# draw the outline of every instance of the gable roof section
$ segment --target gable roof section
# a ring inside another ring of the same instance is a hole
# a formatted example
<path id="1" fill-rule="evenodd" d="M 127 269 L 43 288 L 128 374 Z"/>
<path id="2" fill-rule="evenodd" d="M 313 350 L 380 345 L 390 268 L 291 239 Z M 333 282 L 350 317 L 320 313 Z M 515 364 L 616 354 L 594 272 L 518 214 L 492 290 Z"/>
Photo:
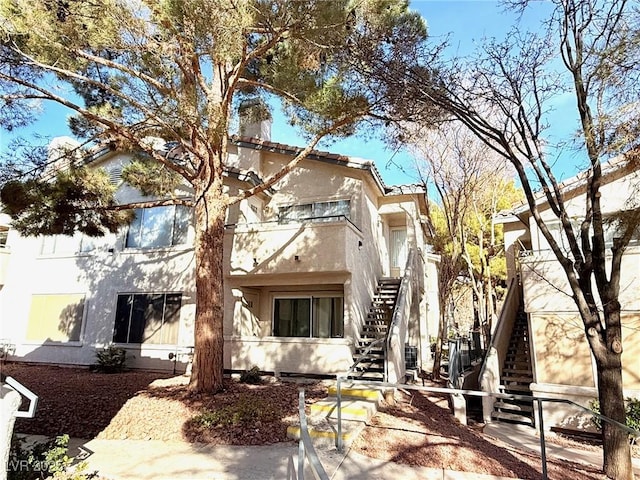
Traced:
<path id="1" fill-rule="evenodd" d="M 305 158 L 326 163 L 362 170 L 368 170 L 371 174 L 375 182 L 383 193 L 389 193 L 390 189 L 385 184 L 378 170 L 373 161 L 324 151 L 312 150 Z M 252 137 L 247 137 L 231 136 L 231 142 L 240 147 L 250 148 L 255 150 L 271 152 L 291 156 L 297 155 L 303 148 L 275 142 L 260 139 Z"/>
<path id="2" fill-rule="evenodd" d="M 369 172 L 374 182 L 385 196 L 413 194 L 418 195 L 425 194 L 424 186 L 417 184 L 387 186 L 374 162 L 370 160 L 323 151 L 313 150 L 304 158 L 312 160 Z M 303 148 L 281 143 L 264 140 L 253 137 L 243 137 L 234 135 L 229 138 L 232 144 L 240 147 L 292 156 L 297 155 Z M 100 145 L 85 156 L 83 160 L 86 164 L 96 161 L 114 151 L 112 145 Z M 164 144 L 156 143 L 159 152 L 166 156 L 174 156 L 177 162 L 183 161 L 176 142 L 165 142 Z M 230 169 L 227 173 L 236 178 L 251 177 L 249 183 L 254 184 L 262 182 L 255 173 L 251 172 L 243 174 L 235 169 Z"/>
<path id="3" fill-rule="evenodd" d="M 635 149 L 628 153 L 617 156 L 601 164 L 603 185 L 616 180 L 634 171 L 640 170 L 640 149 Z M 567 199 L 572 198 L 580 194 L 582 189 L 586 187 L 589 177 L 589 170 L 585 170 L 570 178 L 558 184 L 559 188 L 564 198 Z M 523 202 L 515 206 L 511 210 L 499 211 L 493 219 L 498 223 L 508 223 L 512 221 L 520 220 L 518 216 L 529 213 L 529 205 L 525 199 Z M 548 204 L 546 196 L 542 190 L 537 190 L 534 194 L 537 206 Z"/>

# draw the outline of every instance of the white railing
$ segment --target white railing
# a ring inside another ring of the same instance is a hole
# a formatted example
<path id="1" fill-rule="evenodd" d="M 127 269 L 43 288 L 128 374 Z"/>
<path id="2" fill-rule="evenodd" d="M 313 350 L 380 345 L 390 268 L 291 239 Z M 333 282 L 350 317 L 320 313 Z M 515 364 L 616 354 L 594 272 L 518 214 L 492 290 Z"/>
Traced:
<path id="1" fill-rule="evenodd" d="M 296 472 L 295 462 L 292 454 L 289 458 L 287 470 L 287 480 L 303 480 L 304 476 L 305 464 L 308 462 L 310 469 L 316 480 L 329 480 L 329 477 L 324 468 L 319 460 L 308 431 L 305 410 L 305 401 L 304 388 L 299 388 L 299 408 L 300 430 L 300 437 L 298 447 L 298 463 Z"/>
<path id="2" fill-rule="evenodd" d="M 38 396 L 31 391 L 12 377 L 7 376 L 2 378 L 2 384 L 6 385 L 28 399 L 29 403 L 27 410 L 19 410 L 14 413 L 14 417 L 32 418 L 35 416 L 38 400 Z"/>
<path id="3" fill-rule="evenodd" d="M 482 391 L 493 393 L 500 393 L 500 386 L 501 370 L 503 365 L 510 340 L 514 322 L 516 318 L 521 299 L 521 288 L 519 283 L 515 277 L 511 282 L 498 321 L 497 326 L 493 335 L 482 366 L 479 377 L 479 383 Z M 483 397 L 483 418 L 485 422 L 490 423 L 495 401 L 495 397 Z"/>
<path id="4" fill-rule="evenodd" d="M 421 262 L 416 249 L 410 249 L 406 265 L 388 331 L 385 353 L 385 381 L 392 383 L 403 381 L 406 373 L 405 358 L 405 347 L 408 337 L 408 325 L 414 307 L 413 303 L 415 294 L 419 291 L 422 278 Z"/>

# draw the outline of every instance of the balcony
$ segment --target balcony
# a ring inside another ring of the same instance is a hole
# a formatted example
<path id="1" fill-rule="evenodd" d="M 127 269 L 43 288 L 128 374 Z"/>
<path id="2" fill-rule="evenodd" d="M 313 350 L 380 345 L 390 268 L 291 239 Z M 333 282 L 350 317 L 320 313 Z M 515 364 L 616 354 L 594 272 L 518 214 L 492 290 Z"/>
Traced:
<path id="1" fill-rule="evenodd" d="M 225 235 L 225 251 L 230 252 L 228 270 L 231 277 L 254 275 L 348 272 L 353 269 L 362 243 L 362 232 L 344 216 L 303 220 L 299 222 L 285 223 L 269 222 L 228 226 Z"/>
<path id="2" fill-rule="evenodd" d="M 551 250 L 522 251 L 519 260 L 524 296 L 525 311 L 530 313 L 537 312 L 573 312 L 576 308 L 564 270 Z M 623 311 L 635 311 L 640 310 L 640 297 L 637 293 L 640 282 L 640 246 L 637 241 L 633 241 L 626 249 L 622 259 L 619 298 Z M 611 255 L 607 254 L 607 271 L 610 271 Z M 597 290 L 594 282 L 593 289 Z"/>

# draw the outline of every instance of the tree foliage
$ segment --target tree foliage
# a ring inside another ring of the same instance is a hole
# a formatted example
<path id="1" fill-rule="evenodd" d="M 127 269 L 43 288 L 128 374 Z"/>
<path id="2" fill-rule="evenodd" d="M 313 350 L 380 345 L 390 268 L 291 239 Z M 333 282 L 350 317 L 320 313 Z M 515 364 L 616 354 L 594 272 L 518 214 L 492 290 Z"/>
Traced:
<path id="1" fill-rule="evenodd" d="M 74 115 L 70 127 L 89 144 L 132 152 L 141 156 L 123 172 L 127 181 L 149 194 L 160 195 L 161 204 L 174 202 L 194 206 L 197 305 L 195 327 L 195 353 L 191 388 L 195 390 L 216 390 L 222 387 L 222 281 L 222 242 L 225 216 L 228 206 L 266 189 L 285 176 L 327 135 L 349 135 L 366 116 L 387 117 L 390 90 L 384 81 L 364 81 L 363 72 L 368 71 L 374 59 L 393 58 L 398 66 L 413 62 L 426 36 L 426 27 L 419 15 L 409 10 L 406 1 L 390 0 L 334 1 L 262 0 L 142 0 L 133 2 L 110 0 L 96 2 L 89 0 L 0 0 L 0 121 L 5 129 L 17 128 L 32 119 L 36 103 L 50 100 L 68 108 Z M 25 234 L 65 232 L 89 213 L 78 216 L 77 210 L 107 212 L 109 189 L 79 165 L 71 169 L 74 188 L 58 190 L 61 177 L 24 176 L 50 163 L 46 158 L 34 156 L 38 166 L 12 159 L 2 178 L 12 180 L 4 189 L 2 199 L 14 216 L 26 219 L 15 226 Z M 263 99 L 264 106 L 279 98 L 290 122 L 305 132 L 309 143 L 281 170 L 233 196 L 224 189 L 231 129 L 238 104 L 247 100 Z M 58 219 L 31 226 L 28 220 L 41 204 L 56 205 L 65 198 L 87 193 L 81 184 L 91 178 L 98 190 L 79 205 L 68 203 L 66 208 L 50 208 Z M 127 220 L 121 214 L 102 214 L 84 230 L 98 236 L 98 219 L 108 231 Z M 193 189 L 192 198 L 172 198 L 171 193 L 176 178 Z M 161 138 L 169 148 L 161 148 L 149 138 Z M 114 208 L 150 206 L 147 202 Z M 22 196 L 13 195 L 8 188 L 20 190 Z"/>
<path id="2" fill-rule="evenodd" d="M 506 265 L 504 255 L 500 255 L 502 227 L 493 225 L 493 217 L 499 210 L 508 208 L 521 199 L 521 192 L 516 188 L 507 163 L 492 151 L 459 122 L 446 122 L 436 129 L 430 126 L 424 127 L 417 123 L 405 122 L 399 125 L 394 133 L 410 143 L 417 160 L 417 168 L 424 182 L 431 186 L 436 193 L 430 215 L 435 234 L 432 240 L 433 249 L 441 256 L 439 275 L 439 291 L 441 316 L 436 349 L 434 373 L 438 375 L 440 347 L 450 331 L 446 321 L 457 283 L 462 276 L 470 286 L 476 299 L 474 316 L 477 320 L 476 328 L 488 337 L 495 314 L 494 290 L 497 283 L 506 278 Z M 476 324 L 473 318 L 465 323 Z"/>
<path id="3" fill-rule="evenodd" d="M 600 402 L 604 415 L 624 424 L 624 409 L 621 370 L 622 338 L 619 301 L 621 260 L 630 240 L 639 227 L 634 221 L 624 223 L 625 227 L 608 253 L 605 238 L 606 217 L 602 204 L 603 161 L 619 154 L 629 170 L 637 169 L 638 103 L 640 96 L 640 34 L 637 2 L 624 0 L 553 0 L 553 14 L 540 32 L 531 33 L 515 28 L 504 41 L 487 40 L 472 58 L 419 66 L 407 72 L 395 72 L 387 77 L 396 86 L 409 84 L 413 88 L 414 102 L 437 106 L 465 125 L 490 148 L 513 165 L 523 188 L 532 217 L 564 270 L 596 362 Z M 555 102 L 568 97 L 575 103 L 579 129 L 575 146 L 586 160 L 584 214 L 577 226 L 572 222 L 554 166 L 553 146 L 547 137 L 551 112 Z M 607 423 L 603 429 L 605 472 L 611 478 L 632 478 L 627 434 Z M 564 250 L 540 213 L 541 200 L 547 204 L 559 222 L 569 250 Z M 524 13 L 535 3 L 528 0 L 513 0 L 506 3 Z M 630 218 L 637 218 L 638 204 L 629 205 Z"/>

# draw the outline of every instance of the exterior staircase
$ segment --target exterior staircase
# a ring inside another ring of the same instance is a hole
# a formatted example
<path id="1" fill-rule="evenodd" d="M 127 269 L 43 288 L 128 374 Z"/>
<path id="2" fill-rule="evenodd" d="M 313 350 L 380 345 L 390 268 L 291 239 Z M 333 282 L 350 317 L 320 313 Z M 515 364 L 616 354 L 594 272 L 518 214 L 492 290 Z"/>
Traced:
<path id="1" fill-rule="evenodd" d="M 530 335 L 526 315 L 521 305 L 518 311 L 513 327 L 507 352 L 503 366 L 501 380 L 505 393 L 532 396 L 530 386 L 533 380 L 530 343 Z M 532 401 L 500 399 L 494 405 L 492 416 L 495 420 L 534 426 L 534 410 Z"/>
<path id="2" fill-rule="evenodd" d="M 397 298 L 401 280 L 397 278 L 380 278 L 369 311 L 365 320 L 355 352 L 354 361 L 359 362 L 354 372 L 350 377 L 355 379 L 384 381 L 384 371 L 385 351 L 382 343 L 375 346 L 367 353 L 367 348 L 375 341 L 386 338 Z"/>
<path id="3" fill-rule="evenodd" d="M 377 412 L 379 404 L 382 399 L 382 392 L 378 389 L 360 386 L 355 386 L 345 382 L 341 389 L 342 442 L 346 446 L 350 445 L 357 437 L 366 424 Z M 327 397 L 310 405 L 307 421 L 310 436 L 316 446 L 335 447 L 337 436 L 337 389 L 335 384 L 329 387 Z M 300 436 L 300 425 L 292 425 L 287 428 L 287 436 L 292 439 L 298 440 Z"/>

